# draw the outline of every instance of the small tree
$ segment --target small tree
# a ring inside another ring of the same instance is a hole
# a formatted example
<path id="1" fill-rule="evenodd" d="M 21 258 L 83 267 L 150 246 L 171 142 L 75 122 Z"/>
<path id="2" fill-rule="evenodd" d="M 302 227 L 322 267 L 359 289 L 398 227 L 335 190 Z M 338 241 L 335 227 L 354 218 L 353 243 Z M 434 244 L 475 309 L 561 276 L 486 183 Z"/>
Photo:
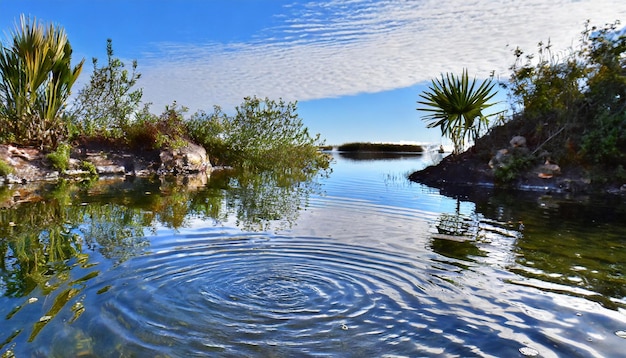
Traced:
<path id="1" fill-rule="evenodd" d="M 22 16 L 20 24 L 13 33 L 12 46 L 0 48 L 0 139 L 8 140 L 20 144 L 38 144 L 42 146 L 54 146 L 65 134 L 65 125 L 62 111 L 70 94 L 71 88 L 81 72 L 84 60 L 74 67 L 70 66 L 72 50 L 64 30 L 51 24 L 46 26 L 35 19 L 31 20 Z"/>
<path id="2" fill-rule="evenodd" d="M 454 147 L 454 154 L 458 154 L 464 149 L 466 140 L 475 141 L 489 125 L 489 118 L 500 113 L 484 115 L 483 111 L 496 103 L 486 103 L 493 98 L 496 93 L 492 91 L 496 83 L 491 78 L 485 81 L 477 87 L 476 79 L 469 81 L 467 71 L 465 69 L 460 77 L 456 77 L 452 74 L 447 74 L 439 79 L 433 80 L 429 90 L 419 95 L 423 100 L 416 102 L 424 106 L 416 110 L 430 113 L 421 118 L 428 123 L 426 127 L 431 128 L 440 127 L 443 137 L 448 137 L 452 140 Z"/>
<path id="3" fill-rule="evenodd" d="M 138 61 L 133 60 L 131 71 L 126 70 L 124 62 L 114 56 L 111 39 L 107 39 L 107 65 L 98 68 L 98 59 L 92 58 L 93 70 L 89 84 L 80 90 L 74 104 L 73 119 L 78 131 L 87 135 L 102 135 L 108 137 L 118 138 L 122 136 L 132 116 L 139 108 L 143 93 L 142 89 L 132 90 L 141 76 L 136 70 Z"/>

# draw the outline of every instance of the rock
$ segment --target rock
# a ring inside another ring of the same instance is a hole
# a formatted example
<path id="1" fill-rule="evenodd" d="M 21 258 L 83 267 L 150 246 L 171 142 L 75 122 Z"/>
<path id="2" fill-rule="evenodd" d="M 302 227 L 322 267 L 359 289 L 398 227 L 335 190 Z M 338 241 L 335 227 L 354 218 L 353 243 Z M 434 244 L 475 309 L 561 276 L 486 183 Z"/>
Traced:
<path id="1" fill-rule="evenodd" d="M 561 173 L 561 169 L 559 165 L 552 163 L 548 160 L 547 159 L 543 166 L 542 164 L 540 169 L 542 173 L 554 175 L 557 175 Z"/>
<path id="2" fill-rule="evenodd" d="M 496 154 L 489 162 L 489 167 L 492 169 L 498 168 L 503 166 L 509 154 L 509 150 L 507 149 L 500 149 Z"/>
<path id="3" fill-rule="evenodd" d="M 125 174 L 126 172 L 125 167 L 121 165 L 108 165 L 106 166 L 96 166 L 96 170 L 99 175 L 106 175 Z"/>
<path id="4" fill-rule="evenodd" d="M 519 147 L 526 147 L 526 138 L 522 136 L 514 136 L 510 141 L 511 148 L 512 147 L 516 148 Z"/>
<path id="5" fill-rule="evenodd" d="M 161 161 L 161 167 L 158 172 L 165 173 L 172 173 L 176 174 L 183 173 L 191 173 L 204 172 L 211 169 L 211 165 L 208 160 L 206 150 L 201 146 L 188 142 L 184 147 L 173 149 L 168 149 L 162 150 L 159 156 Z"/>

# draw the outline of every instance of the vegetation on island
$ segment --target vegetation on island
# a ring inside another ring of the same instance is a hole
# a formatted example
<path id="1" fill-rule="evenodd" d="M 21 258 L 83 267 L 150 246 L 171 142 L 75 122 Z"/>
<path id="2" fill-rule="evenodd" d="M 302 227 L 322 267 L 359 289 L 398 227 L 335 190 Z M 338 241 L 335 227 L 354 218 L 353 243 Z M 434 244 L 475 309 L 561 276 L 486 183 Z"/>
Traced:
<path id="1" fill-rule="evenodd" d="M 513 152 L 504 163 L 493 169 L 496 181 L 511 182 L 517 180 L 531 168 L 542 163 L 558 163 L 561 168 L 574 168 L 593 183 L 599 185 L 626 183 L 626 29 L 618 28 L 619 22 L 595 28 L 587 22 L 582 32 L 578 46 L 561 53 L 554 53 L 550 42 L 539 42 L 537 53 L 526 53 L 518 47 L 513 52 L 515 59 L 509 80 L 500 84 L 507 92 L 512 112 L 483 133 L 488 123 L 481 111 L 489 105 L 484 101 L 492 97 L 486 93 L 494 87 L 490 79 L 476 90 L 482 95 L 474 97 L 473 86 L 466 83 L 466 72 L 459 78 L 449 75 L 432 84 L 430 91 L 422 95 L 423 101 L 417 102 L 429 107 L 430 112 L 422 117 L 432 127 L 439 127 L 444 135 L 453 140 L 457 155 L 465 145 L 464 139 L 471 139 L 473 145 L 463 158 L 473 158 L 484 165 L 499 151 L 509 147 L 509 141 L 515 136 L 523 136 L 526 141 L 525 150 Z M 462 105 L 452 106 L 459 99 L 476 99 Z M 444 165 L 455 161 L 455 154 Z"/>
<path id="2" fill-rule="evenodd" d="M 135 88 L 140 77 L 137 61 L 133 61 L 129 70 L 124 62 L 114 56 L 112 40 L 107 41 L 107 61 L 102 65 L 95 57 L 92 61 L 93 69 L 89 82 L 70 99 L 72 87 L 81 72 L 84 60 L 72 67 L 72 49 L 63 28 L 22 16 L 10 39 L 0 47 L 0 143 L 22 146 L 35 146 L 47 151 L 50 164 L 61 171 L 67 169 L 71 148 L 79 143 L 99 143 L 110 148 L 133 150 L 138 154 L 143 150 L 167 148 L 180 148 L 190 142 L 195 142 L 204 146 L 213 164 L 234 166 L 247 170 L 315 173 L 328 168 L 330 159 L 318 149 L 324 144 L 319 135 L 311 135 L 297 114 L 297 103 L 252 96 L 244 98 L 243 103 L 235 109 L 235 115 L 228 115 L 217 105 L 212 113 L 198 112 L 186 117 L 187 108 L 174 102 L 158 115 L 151 112 L 149 103 L 142 103 L 143 90 Z"/>
<path id="3" fill-rule="evenodd" d="M 419 145 L 405 144 L 381 143 L 357 142 L 352 142 L 340 145 L 337 149 L 340 151 L 349 152 L 360 151 L 383 152 L 394 152 L 415 153 L 419 153 L 423 152 L 423 147 Z"/>

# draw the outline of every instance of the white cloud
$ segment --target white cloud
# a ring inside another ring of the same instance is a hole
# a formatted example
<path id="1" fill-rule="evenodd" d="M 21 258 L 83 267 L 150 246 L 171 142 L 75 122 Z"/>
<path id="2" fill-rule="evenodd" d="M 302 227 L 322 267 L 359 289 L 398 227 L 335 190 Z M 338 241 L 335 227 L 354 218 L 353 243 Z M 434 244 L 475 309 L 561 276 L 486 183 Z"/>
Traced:
<path id="1" fill-rule="evenodd" d="M 429 80 L 443 72 L 458 72 L 465 68 L 478 77 L 487 77 L 491 71 L 506 78 L 513 58 L 510 51 L 517 46 L 532 53 L 538 42 L 550 39 L 557 51 L 576 44 L 585 21 L 589 19 L 593 24 L 602 25 L 626 17 L 626 2 L 619 0 L 500 0 L 411 1 L 407 0 L 336 0 L 293 5 L 285 8 L 283 25 L 263 31 L 253 43 L 216 43 L 189 45 L 161 44 L 158 50 L 140 61 L 145 99 L 161 106 L 175 100 L 193 109 L 209 109 L 216 103 L 227 109 L 239 104 L 244 96 L 254 95 L 300 101 L 370 92 L 376 92 L 406 87 Z"/>

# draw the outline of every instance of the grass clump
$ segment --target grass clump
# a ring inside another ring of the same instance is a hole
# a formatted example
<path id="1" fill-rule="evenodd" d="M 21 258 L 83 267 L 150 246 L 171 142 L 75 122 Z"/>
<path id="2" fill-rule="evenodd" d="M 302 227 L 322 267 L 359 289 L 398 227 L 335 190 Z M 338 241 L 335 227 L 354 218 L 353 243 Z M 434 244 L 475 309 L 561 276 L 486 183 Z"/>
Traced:
<path id="1" fill-rule="evenodd" d="M 92 176 L 97 177 L 98 175 L 98 173 L 96 167 L 93 163 L 86 161 L 82 161 L 81 166 L 82 170 L 87 171 L 91 177 Z"/>
<path id="2" fill-rule="evenodd" d="M 1 159 L 0 160 L 0 176 L 6 177 L 8 175 L 14 172 L 14 169 L 7 163 Z"/>
<path id="3" fill-rule="evenodd" d="M 66 171 L 69 167 L 70 152 L 71 148 L 69 144 L 63 143 L 57 146 L 56 150 L 52 152 L 47 155 L 47 159 L 51 162 L 53 167 L 61 172 Z"/>

